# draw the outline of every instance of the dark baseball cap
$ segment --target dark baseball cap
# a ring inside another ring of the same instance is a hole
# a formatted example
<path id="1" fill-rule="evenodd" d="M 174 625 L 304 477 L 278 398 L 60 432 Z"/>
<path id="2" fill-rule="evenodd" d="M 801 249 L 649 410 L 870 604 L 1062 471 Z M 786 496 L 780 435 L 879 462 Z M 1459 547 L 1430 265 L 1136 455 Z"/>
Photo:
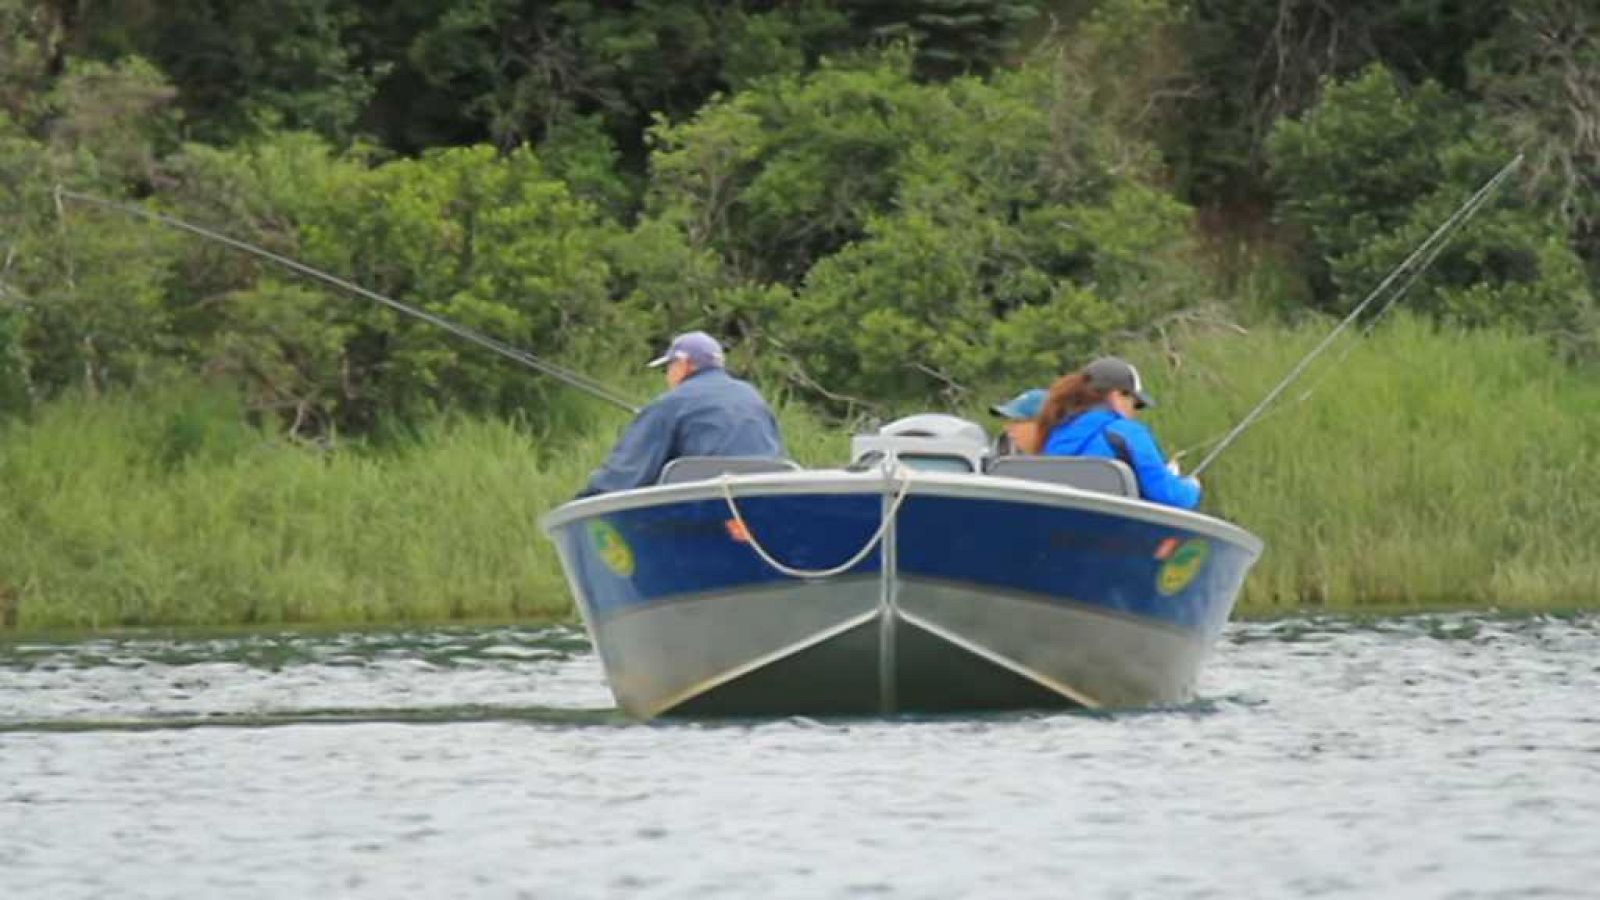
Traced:
<path id="1" fill-rule="evenodd" d="M 1139 372 L 1133 365 L 1118 357 L 1110 356 L 1096 359 L 1083 368 L 1091 386 L 1103 390 L 1123 390 L 1134 397 L 1136 409 L 1156 406 L 1154 401 L 1144 390 Z"/>

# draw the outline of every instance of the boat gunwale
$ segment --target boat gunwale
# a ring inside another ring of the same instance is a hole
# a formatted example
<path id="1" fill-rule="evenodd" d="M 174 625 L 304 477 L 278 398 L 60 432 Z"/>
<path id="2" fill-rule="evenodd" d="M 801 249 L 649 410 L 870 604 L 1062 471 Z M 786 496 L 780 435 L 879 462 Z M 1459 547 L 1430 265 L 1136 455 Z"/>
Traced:
<path id="1" fill-rule="evenodd" d="M 1021 502 L 1033 505 L 1097 512 L 1190 530 L 1239 546 L 1257 559 L 1265 547 L 1261 538 L 1231 522 L 1194 511 L 1062 485 L 989 475 L 915 470 L 907 489 L 910 495 Z M 637 488 L 567 502 L 544 515 L 539 524 L 553 539 L 558 529 L 594 516 L 676 504 L 684 501 L 722 500 L 723 478 Z M 880 469 L 857 472 L 835 469 L 728 476 L 727 484 L 738 489 L 736 498 L 848 493 L 865 496 L 890 493 L 899 485 Z"/>

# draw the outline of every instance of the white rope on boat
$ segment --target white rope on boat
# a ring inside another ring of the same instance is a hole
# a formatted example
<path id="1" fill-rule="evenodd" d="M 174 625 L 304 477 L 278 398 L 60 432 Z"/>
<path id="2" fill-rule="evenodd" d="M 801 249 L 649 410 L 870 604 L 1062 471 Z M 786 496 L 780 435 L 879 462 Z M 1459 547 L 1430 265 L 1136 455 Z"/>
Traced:
<path id="1" fill-rule="evenodd" d="M 746 541 L 761 559 L 780 573 L 799 579 L 823 579 L 845 573 L 865 559 L 882 541 L 908 493 L 912 478 L 910 468 L 894 462 L 891 470 L 898 479 L 897 491 L 877 530 L 861 549 L 845 562 L 827 569 L 803 569 L 787 565 L 776 559 L 758 540 L 745 521 L 735 501 L 729 473 L 723 473 L 720 479 L 723 496 L 732 515 Z"/>

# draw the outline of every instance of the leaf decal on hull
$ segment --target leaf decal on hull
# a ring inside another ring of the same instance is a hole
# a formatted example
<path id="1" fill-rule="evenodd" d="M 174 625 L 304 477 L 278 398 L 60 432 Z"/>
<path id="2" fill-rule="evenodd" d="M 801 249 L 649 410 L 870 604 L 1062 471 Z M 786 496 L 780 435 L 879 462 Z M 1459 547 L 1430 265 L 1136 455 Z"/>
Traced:
<path id="1" fill-rule="evenodd" d="M 1210 554 L 1210 544 L 1203 538 L 1191 538 L 1180 545 L 1167 557 L 1157 572 L 1156 585 L 1158 591 L 1163 595 L 1170 596 L 1179 592 L 1192 583 L 1203 567 Z"/>
<path id="2" fill-rule="evenodd" d="M 634 556 L 630 547 L 618 529 L 609 522 L 602 520 L 592 520 L 587 525 L 588 533 L 597 555 L 606 567 L 616 574 L 626 578 L 633 574 L 635 566 Z"/>

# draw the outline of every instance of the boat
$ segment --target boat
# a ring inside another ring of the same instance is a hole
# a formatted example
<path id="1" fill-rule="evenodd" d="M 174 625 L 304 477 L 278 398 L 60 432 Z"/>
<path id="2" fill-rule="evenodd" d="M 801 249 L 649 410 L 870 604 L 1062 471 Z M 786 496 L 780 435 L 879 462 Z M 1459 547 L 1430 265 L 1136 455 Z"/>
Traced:
<path id="1" fill-rule="evenodd" d="M 1048 709 L 1120 709 L 1179 704 L 1192 699 L 1202 664 L 1217 642 L 1250 567 L 1262 551 L 1261 539 L 1226 520 L 1139 500 L 1131 471 L 1118 460 L 993 455 L 980 425 L 951 416 L 923 413 L 853 438 L 850 464 L 841 468 L 803 470 L 784 460 L 692 458 L 672 462 L 657 485 L 572 501 L 553 510 L 543 519 L 618 705 L 632 717 L 855 716 Z"/>

